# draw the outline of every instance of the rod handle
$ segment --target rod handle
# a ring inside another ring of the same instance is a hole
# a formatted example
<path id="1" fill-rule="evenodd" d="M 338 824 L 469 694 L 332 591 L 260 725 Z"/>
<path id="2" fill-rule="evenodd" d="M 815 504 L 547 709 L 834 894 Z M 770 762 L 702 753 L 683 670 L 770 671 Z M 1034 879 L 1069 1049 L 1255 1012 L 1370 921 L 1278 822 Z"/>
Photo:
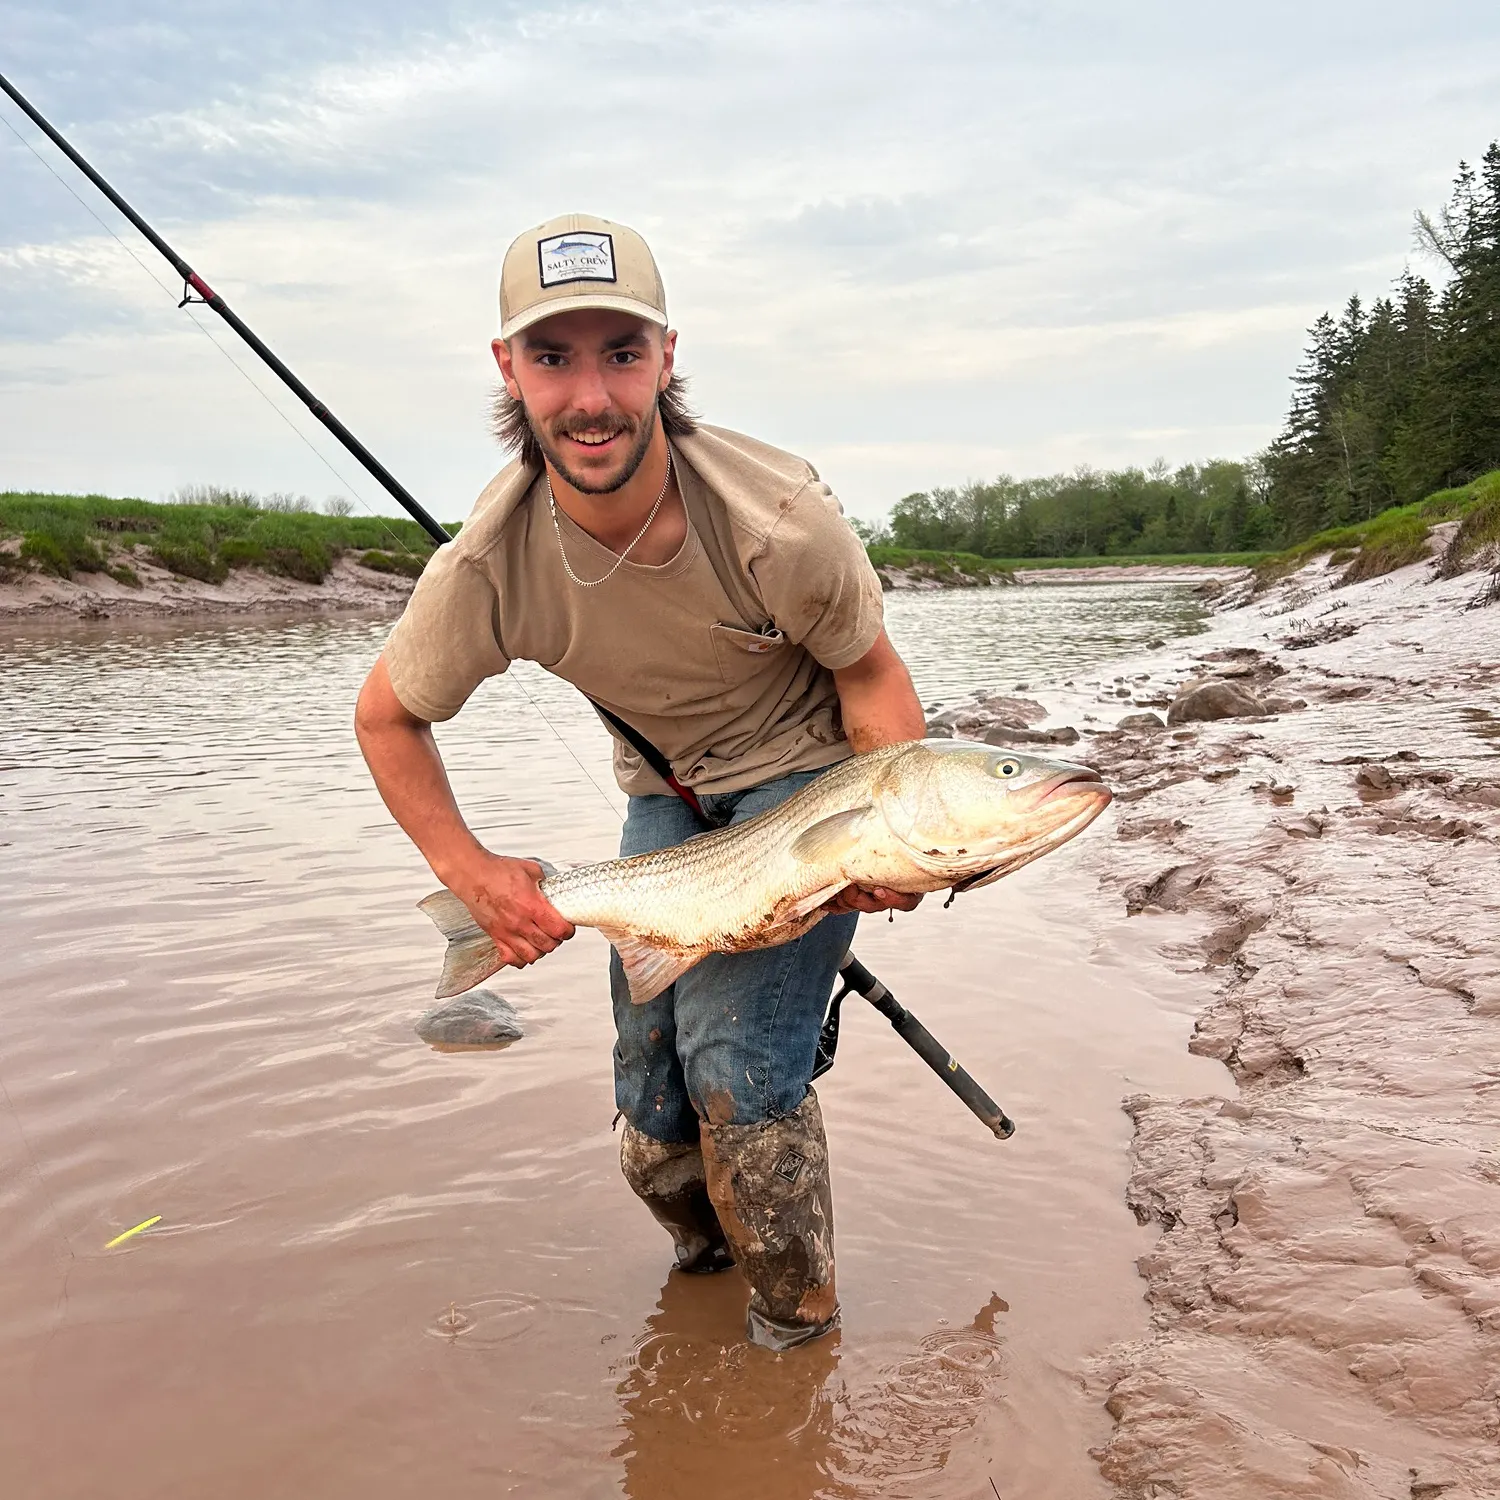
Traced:
<path id="1" fill-rule="evenodd" d="M 982 1123 L 1000 1140 L 1010 1139 L 1015 1130 L 1014 1123 L 967 1071 L 907 1008 L 900 1004 L 886 986 L 855 958 L 851 950 L 840 965 L 840 973 L 846 987 L 860 994 L 888 1019 L 895 1030 Z"/>

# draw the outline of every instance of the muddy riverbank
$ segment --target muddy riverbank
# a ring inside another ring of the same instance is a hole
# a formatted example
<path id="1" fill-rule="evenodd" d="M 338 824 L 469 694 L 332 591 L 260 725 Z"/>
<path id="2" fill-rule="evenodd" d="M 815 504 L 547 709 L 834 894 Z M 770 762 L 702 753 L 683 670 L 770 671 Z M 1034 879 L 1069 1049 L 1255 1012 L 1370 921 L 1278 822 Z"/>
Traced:
<path id="1" fill-rule="evenodd" d="M 0 629 L 35 621 L 93 621 L 315 615 L 349 612 L 397 613 L 415 584 L 411 578 L 362 566 L 352 554 L 337 557 L 323 582 L 311 583 L 250 568 L 235 568 L 221 584 L 175 575 L 137 547 L 129 559 L 136 583 L 127 583 L 104 572 L 76 573 L 66 580 L 43 572 L 0 568 Z M 894 592 L 926 592 L 998 587 L 1020 583 L 1054 585 L 1067 583 L 1190 584 L 1213 578 L 1229 582 L 1244 576 L 1244 570 L 1158 567 L 1038 570 L 973 577 L 950 569 L 884 567 L 880 570 L 884 586 Z"/>
<path id="2" fill-rule="evenodd" d="M 76 573 L 66 580 L 43 572 L 0 571 L 0 627 L 25 627 L 29 621 L 135 621 L 144 620 L 306 615 L 342 612 L 398 612 L 413 587 L 413 579 L 361 566 L 351 555 L 336 558 L 323 582 L 311 583 L 253 568 L 234 569 L 221 584 L 175 575 L 137 549 L 130 562 L 137 583 L 129 584 L 102 572 Z"/>
<path id="3" fill-rule="evenodd" d="M 1112 839 L 1088 847 L 1087 862 L 1160 955 L 1164 976 L 1191 984 L 1201 1004 L 1190 1050 L 1224 1062 L 1237 1086 L 1190 1098 L 1139 1091 L 1125 1103 L 1134 1127 L 1128 1200 L 1138 1219 L 1163 1233 L 1140 1262 L 1152 1329 L 1092 1363 L 1090 1383 L 1116 1424 L 1096 1453 L 1104 1473 L 1127 1496 L 1465 1498 L 1500 1493 L 1500 960 L 1496 842 L 1500 827 L 1500 608 L 1466 609 L 1486 587 L 1483 574 L 1433 582 L 1429 563 L 1343 589 L 1321 560 L 1254 601 L 1222 614 L 1192 648 L 1142 656 L 1027 707 L 996 700 L 989 737 L 1021 745 L 1064 724 L 1085 732 L 1069 753 L 1098 767 L 1117 790 L 1121 815 Z M 1186 682 L 1216 680 L 1274 713 L 1159 726 Z M 985 730 L 983 706 L 971 701 L 966 734 Z"/>

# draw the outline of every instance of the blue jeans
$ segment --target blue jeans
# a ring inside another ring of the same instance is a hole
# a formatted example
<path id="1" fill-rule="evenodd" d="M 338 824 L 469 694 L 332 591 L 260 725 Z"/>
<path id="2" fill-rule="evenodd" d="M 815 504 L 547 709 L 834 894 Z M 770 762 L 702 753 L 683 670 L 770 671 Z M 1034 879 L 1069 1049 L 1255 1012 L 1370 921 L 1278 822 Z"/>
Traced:
<path id="1" fill-rule="evenodd" d="M 617 1041 L 614 1055 L 617 1107 L 637 1129 L 663 1143 L 697 1142 L 700 1122 L 750 1124 L 787 1115 L 803 1103 L 815 1063 L 817 1038 L 838 967 L 853 941 L 857 915 L 828 916 L 792 943 L 749 952 L 708 955 L 653 1001 L 632 1005 L 618 956 L 611 951 L 610 976 Z M 631 796 L 621 842 L 622 857 L 676 845 L 702 829 L 686 804 L 674 795 Z M 716 828 L 738 823 L 775 806 L 822 773 L 796 772 L 742 791 L 702 797 L 703 810 Z"/>

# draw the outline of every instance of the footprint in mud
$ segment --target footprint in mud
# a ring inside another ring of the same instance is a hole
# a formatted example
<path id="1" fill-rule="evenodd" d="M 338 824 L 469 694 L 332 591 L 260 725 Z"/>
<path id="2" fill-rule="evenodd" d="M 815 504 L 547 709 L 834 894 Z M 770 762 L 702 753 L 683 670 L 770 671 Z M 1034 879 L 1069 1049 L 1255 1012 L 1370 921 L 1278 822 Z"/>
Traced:
<path id="1" fill-rule="evenodd" d="M 624 1461 L 624 1494 L 632 1500 L 699 1500 L 707 1493 L 721 1500 L 800 1500 L 865 1492 L 870 1482 L 930 1475 L 943 1469 L 954 1443 L 974 1425 L 1004 1370 L 1003 1347 L 994 1322 L 1009 1306 L 994 1295 L 963 1329 L 941 1328 L 882 1356 L 849 1348 L 838 1332 L 780 1357 L 752 1347 L 740 1338 L 745 1289 L 737 1276 L 689 1286 L 686 1278 L 672 1277 L 631 1356 L 616 1366 L 623 1432 L 613 1454 Z"/>

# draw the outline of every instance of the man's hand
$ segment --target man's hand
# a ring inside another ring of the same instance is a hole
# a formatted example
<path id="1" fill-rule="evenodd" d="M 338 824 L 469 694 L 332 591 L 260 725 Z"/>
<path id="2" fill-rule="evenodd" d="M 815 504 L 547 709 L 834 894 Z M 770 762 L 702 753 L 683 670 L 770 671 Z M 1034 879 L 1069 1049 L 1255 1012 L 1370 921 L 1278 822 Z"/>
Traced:
<path id="1" fill-rule="evenodd" d="M 535 961 L 573 935 L 574 929 L 539 891 L 543 869 L 533 861 L 496 856 L 482 846 L 467 826 L 457 806 L 429 724 L 408 711 L 395 694 L 383 658 L 372 669 L 361 693 L 356 713 L 356 733 L 382 799 L 443 884 L 468 907 L 475 919 L 494 941 L 502 964 L 522 967 Z"/>
<path id="2" fill-rule="evenodd" d="M 573 936 L 575 929 L 547 899 L 538 887 L 545 872 L 535 861 L 497 856 L 481 850 L 458 871 L 449 873 L 448 888 L 459 898 L 495 943 L 498 956 L 505 965 L 525 968 Z"/>
<path id="3" fill-rule="evenodd" d="M 922 739 L 926 731 L 925 719 L 906 668 L 883 629 L 870 650 L 856 662 L 833 672 L 844 730 L 854 750 L 862 752 L 892 743 Z M 824 905 L 829 913 L 876 913 L 895 910 L 912 911 L 923 898 L 879 887 L 869 888 L 849 886 Z"/>
<path id="4" fill-rule="evenodd" d="M 851 885 L 825 903 L 824 910 L 831 914 L 854 913 L 874 914 L 889 910 L 912 911 L 922 901 L 922 894 L 908 894 L 880 887 L 868 888 Z"/>

